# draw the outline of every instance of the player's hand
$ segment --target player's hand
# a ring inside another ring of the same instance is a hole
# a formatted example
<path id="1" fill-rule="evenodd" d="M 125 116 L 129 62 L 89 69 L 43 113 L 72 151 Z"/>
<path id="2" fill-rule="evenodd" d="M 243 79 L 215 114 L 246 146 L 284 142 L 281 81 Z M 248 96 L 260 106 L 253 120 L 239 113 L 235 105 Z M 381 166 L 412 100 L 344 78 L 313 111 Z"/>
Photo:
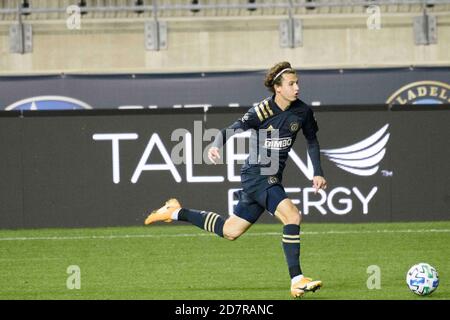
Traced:
<path id="1" fill-rule="evenodd" d="M 320 176 L 314 176 L 313 179 L 313 188 L 315 188 L 315 193 L 317 193 L 319 189 L 321 189 L 325 190 L 327 187 L 327 183 L 324 177 Z"/>
<path id="2" fill-rule="evenodd" d="M 219 148 L 215 147 L 211 147 L 208 151 L 208 157 L 210 161 L 214 164 L 216 164 L 216 160 L 220 159 L 220 157 Z"/>

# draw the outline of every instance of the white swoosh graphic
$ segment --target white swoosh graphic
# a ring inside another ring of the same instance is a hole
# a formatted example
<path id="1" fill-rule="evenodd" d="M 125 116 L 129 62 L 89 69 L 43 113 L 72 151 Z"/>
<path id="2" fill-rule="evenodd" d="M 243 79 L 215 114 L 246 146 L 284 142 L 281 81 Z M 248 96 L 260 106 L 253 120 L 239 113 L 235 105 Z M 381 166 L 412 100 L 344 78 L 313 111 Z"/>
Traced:
<path id="1" fill-rule="evenodd" d="M 387 129 L 389 125 L 390 124 L 387 124 L 374 134 L 366 139 L 350 146 L 338 149 L 329 149 L 321 150 L 325 153 L 344 153 L 358 151 L 366 148 L 371 145 L 375 142 L 384 134 Z"/>
<path id="2" fill-rule="evenodd" d="M 358 160 L 343 160 L 332 158 L 330 158 L 330 160 L 338 164 L 348 167 L 361 168 L 365 168 L 374 166 L 378 164 L 383 158 L 385 154 L 385 149 L 383 149 L 377 154 L 369 158 Z"/>
<path id="3" fill-rule="evenodd" d="M 325 149 L 320 151 L 333 162 L 341 169 L 356 175 L 363 176 L 369 176 L 374 174 L 378 171 L 379 167 L 378 165 L 384 157 L 386 152 L 385 148 L 389 139 L 390 134 L 386 132 L 390 124 L 387 124 L 374 134 L 363 140 L 350 146 L 336 149 Z"/>
<path id="4" fill-rule="evenodd" d="M 326 153 L 330 158 L 354 160 L 367 158 L 381 151 L 386 145 L 388 140 L 389 140 L 390 135 L 388 132 L 384 137 L 373 145 L 369 147 L 366 149 L 350 153 L 342 154 L 336 153 Z M 325 154 L 325 150 L 321 150 L 324 152 Z"/>
<path id="5" fill-rule="evenodd" d="M 373 167 L 375 168 L 365 169 L 357 169 L 346 167 L 340 165 L 336 165 L 340 168 L 346 171 L 356 175 L 363 176 L 370 176 L 374 174 L 378 171 L 379 167 L 380 166 Z"/>

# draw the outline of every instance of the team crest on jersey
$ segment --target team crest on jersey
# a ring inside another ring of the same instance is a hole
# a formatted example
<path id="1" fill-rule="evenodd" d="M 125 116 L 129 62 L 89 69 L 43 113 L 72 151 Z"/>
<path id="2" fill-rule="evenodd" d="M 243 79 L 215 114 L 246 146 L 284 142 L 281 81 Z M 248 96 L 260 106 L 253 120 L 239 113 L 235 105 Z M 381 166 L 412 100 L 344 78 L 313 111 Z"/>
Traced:
<path id="1" fill-rule="evenodd" d="M 298 131 L 299 127 L 299 123 L 297 122 L 292 122 L 291 124 L 290 122 L 290 127 L 289 127 L 291 132 L 294 132 Z"/>
<path id="2" fill-rule="evenodd" d="M 268 183 L 270 184 L 274 184 L 278 183 L 278 178 L 275 176 L 270 176 L 268 179 Z"/>

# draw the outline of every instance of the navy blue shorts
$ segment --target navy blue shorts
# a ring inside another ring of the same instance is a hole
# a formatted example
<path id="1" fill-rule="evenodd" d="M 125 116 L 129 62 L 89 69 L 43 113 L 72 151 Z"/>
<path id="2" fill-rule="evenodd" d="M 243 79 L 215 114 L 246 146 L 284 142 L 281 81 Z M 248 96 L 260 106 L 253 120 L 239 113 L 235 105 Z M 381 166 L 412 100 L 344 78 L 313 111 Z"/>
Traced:
<path id="1" fill-rule="evenodd" d="M 235 215 L 241 218 L 246 220 L 252 224 L 256 222 L 264 211 L 267 210 L 270 214 L 274 215 L 277 207 L 280 202 L 285 199 L 288 198 L 283 187 L 277 184 L 270 187 L 261 193 L 255 198 L 249 195 L 249 194 L 242 190 L 236 192 L 238 196 L 239 201 L 234 210 Z"/>

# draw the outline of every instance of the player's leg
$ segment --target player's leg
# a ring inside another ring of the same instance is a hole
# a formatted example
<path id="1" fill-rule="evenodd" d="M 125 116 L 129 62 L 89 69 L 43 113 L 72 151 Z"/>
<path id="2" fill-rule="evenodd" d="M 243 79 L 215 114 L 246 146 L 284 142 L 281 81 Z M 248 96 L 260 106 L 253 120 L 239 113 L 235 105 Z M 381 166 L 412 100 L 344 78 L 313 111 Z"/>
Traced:
<path id="1" fill-rule="evenodd" d="M 265 210 L 264 207 L 260 206 L 251 196 L 244 191 L 240 190 L 234 194 L 238 196 L 239 200 L 237 204 L 234 209 L 234 215 L 230 216 L 225 223 L 224 230 L 224 237 L 229 240 L 235 240 L 244 233 L 258 220 L 261 215 Z"/>
<path id="2" fill-rule="evenodd" d="M 252 225 L 252 223 L 251 223 L 246 220 L 235 215 L 233 215 L 228 218 L 225 222 L 223 229 L 223 236 L 224 238 L 232 241 L 235 240 L 249 229 Z"/>
<path id="3" fill-rule="evenodd" d="M 276 206 L 275 215 L 283 224 L 283 233 L 282 244 L 291 279 L 291 295 L 294 297 L 300 297 L 307 291 L 314 291 L 320 288 L 322 285 L 322 281 L 314 281 L 309 278 L 303 277 L 300 261 L 300 225 L 302 216 L 298 209 L 289 198 L 285 198 Z"/>
<path id="4" fill-rule="evenodd" d="M 230 217 L 226 220 L 217 213 L 192 209 L 182 208 L 181 204 L 175 199 L 171 199 L 166 202 L 164 206 L 150 214 L 145 221 L 145 224 L 148 225 L 158 221 L 171 222 L 174 220 L 189 222 L 204 230 L 215 233 L 219 236 L 229 240 L 235 240 L 247 230 L 252 224 L 246 216 L 245 214 L 243 218 L 236 215 Z M 238 213 L 246 209 L 244 205 L 238 203 Z"/>
<path id="5" fill-rule="evenodd" d="M 166 202 L 164 206 L 150 214 L 145 221 L 145 225 L 149 225 L 155 222 L 162 221 L 167 222 L 171 222 L 174 220 L 189 222 L 204 230 L 215 233 L 221 237 L 224 237 L 223 232 L 225 221 L 219 214 L 212 212 L 183 208 L 177 199 L 171 199 Z"/>
<path id="6" fill-rule="evenodd" d="M 282 245 L 291 278 L 292 279 L 302 274 L 302 271 L 300 265 L 300 229 L 301 215 L 296 207 L 289 198 L 284 198 L 278 205 L 275 211 L 275 216 L 283 223 L 283 232 Z"/>

